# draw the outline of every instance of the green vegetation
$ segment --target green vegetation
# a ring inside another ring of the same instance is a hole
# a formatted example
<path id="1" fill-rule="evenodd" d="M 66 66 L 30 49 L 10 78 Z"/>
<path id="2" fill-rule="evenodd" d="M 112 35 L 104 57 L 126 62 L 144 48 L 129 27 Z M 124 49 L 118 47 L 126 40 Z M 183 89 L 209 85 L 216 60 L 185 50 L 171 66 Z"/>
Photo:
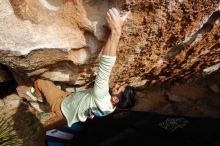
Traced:
<path id="1" fill-rule="evenodd" d="M 0 121 L 0 146 L 21 146 L 22 144 L 22 142 L 17 135 L 15 129 L 13 127 L 13 123 L 12 119 L 8 118 L 2 118 L 1 116 Z"/>

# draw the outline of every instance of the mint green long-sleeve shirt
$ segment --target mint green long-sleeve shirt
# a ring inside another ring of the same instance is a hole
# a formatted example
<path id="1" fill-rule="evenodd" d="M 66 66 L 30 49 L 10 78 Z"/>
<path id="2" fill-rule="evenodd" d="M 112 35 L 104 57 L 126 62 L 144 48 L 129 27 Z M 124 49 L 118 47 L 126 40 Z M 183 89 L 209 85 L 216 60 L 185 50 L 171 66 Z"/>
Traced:
<path id="1" fill-rule="evenodd" d="M 109 78 L 116 59 L 116 56 L 109 56 L 103 55 L 100 60 L 99 67 L 95 81 L 94 86 L 95 87 L 86 90 L 70 94 L 69 96 L 65 97 L 62 103 L 61 104 L 61 110 L 63 114 L 67 120 L 68 126 L 70 126 L 75 123 L 81 121 L 86 121 L 87 118 L 92 118 L 95 116 L 104 116 L 109 114 L 113 112 L 115 109 L 111 102 L 111 97 L 109 91 Z"/>

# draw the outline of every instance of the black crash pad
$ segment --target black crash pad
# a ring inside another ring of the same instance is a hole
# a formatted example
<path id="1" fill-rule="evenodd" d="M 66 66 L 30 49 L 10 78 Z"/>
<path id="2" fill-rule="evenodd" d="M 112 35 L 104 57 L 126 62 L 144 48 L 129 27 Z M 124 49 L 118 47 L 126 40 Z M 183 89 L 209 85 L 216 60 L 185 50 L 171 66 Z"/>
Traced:
<path id="1" fill-rule="evenodd" d="M 190 117 L 165 115 L 161 115 L 156 113 L 148 112 L 126 111 L 119 111 L 104 117 L 100 117 L 89 120 L 85 122 L 83 126 L 84 130 L 73 138 L 71 145 L 76 146 L 117 146 L 115 145 L 126 146 L 130 145 L 139 146 L 190 146 L 188 145 L 199 146 L 203 145 L 210 146 L 220 146 L 220 118 L 210 118 Z"/>

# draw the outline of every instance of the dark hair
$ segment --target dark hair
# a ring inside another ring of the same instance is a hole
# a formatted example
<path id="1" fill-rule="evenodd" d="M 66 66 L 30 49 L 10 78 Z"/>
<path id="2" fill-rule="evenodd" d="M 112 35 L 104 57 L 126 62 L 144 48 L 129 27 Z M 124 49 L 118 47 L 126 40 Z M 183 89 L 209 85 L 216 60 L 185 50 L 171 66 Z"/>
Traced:
<path id="1" fill-rule="evenodd" d="M 123 91 L 122 94 L 119 98 L 119 103 L 116 105 L 121 109 L 127 109 L 131 108 L 135 105 L 136 99 L 136 93 L 134 88 L 130 86 L 126 86 L 125 91 L 124 89 L 124 93 Z"/>

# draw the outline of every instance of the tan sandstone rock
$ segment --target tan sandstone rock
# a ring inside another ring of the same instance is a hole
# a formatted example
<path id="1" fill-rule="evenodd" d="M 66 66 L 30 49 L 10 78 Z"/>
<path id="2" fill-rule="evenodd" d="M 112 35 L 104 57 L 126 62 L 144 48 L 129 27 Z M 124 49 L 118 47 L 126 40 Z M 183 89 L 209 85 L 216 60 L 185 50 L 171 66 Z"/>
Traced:
<path id="1" fill-rule="evenodd" d="M 219 44 L 220 34 L 220 25 L 219 21 L 220 13 L 220 0 L 208 1 L 210 0 L 194 1 L 184 0 L 180 1 L 172 0 L 168 1 L 156 0 L 154 1 L 142 0 L 73 0 L 5 0 L 0 2 L 0 63 L 8 66 L 11 70 L 16 80 L 20 84 L 31 84 L 35 78 L 45 78 L 67 84 L 85 88 L 91 84 L 94 80 L 101 49 L 108 35 L 108 29 L 106 28 L 105 15 L 107 10 L 112 7 L 117 7 L 120 11 L 129 9 L 132 13 L 124 27 L 117 54 L 118 56 L 110 81 L 111 85 L 116 82 L 125 82 L 135 86 L 140 86 L 144 84 L 160 84 L 166 81 L 180 81 L 191 77 L 207 74 L 207 68 L 212 66 L 218 63 L 220 58 Z"/>

